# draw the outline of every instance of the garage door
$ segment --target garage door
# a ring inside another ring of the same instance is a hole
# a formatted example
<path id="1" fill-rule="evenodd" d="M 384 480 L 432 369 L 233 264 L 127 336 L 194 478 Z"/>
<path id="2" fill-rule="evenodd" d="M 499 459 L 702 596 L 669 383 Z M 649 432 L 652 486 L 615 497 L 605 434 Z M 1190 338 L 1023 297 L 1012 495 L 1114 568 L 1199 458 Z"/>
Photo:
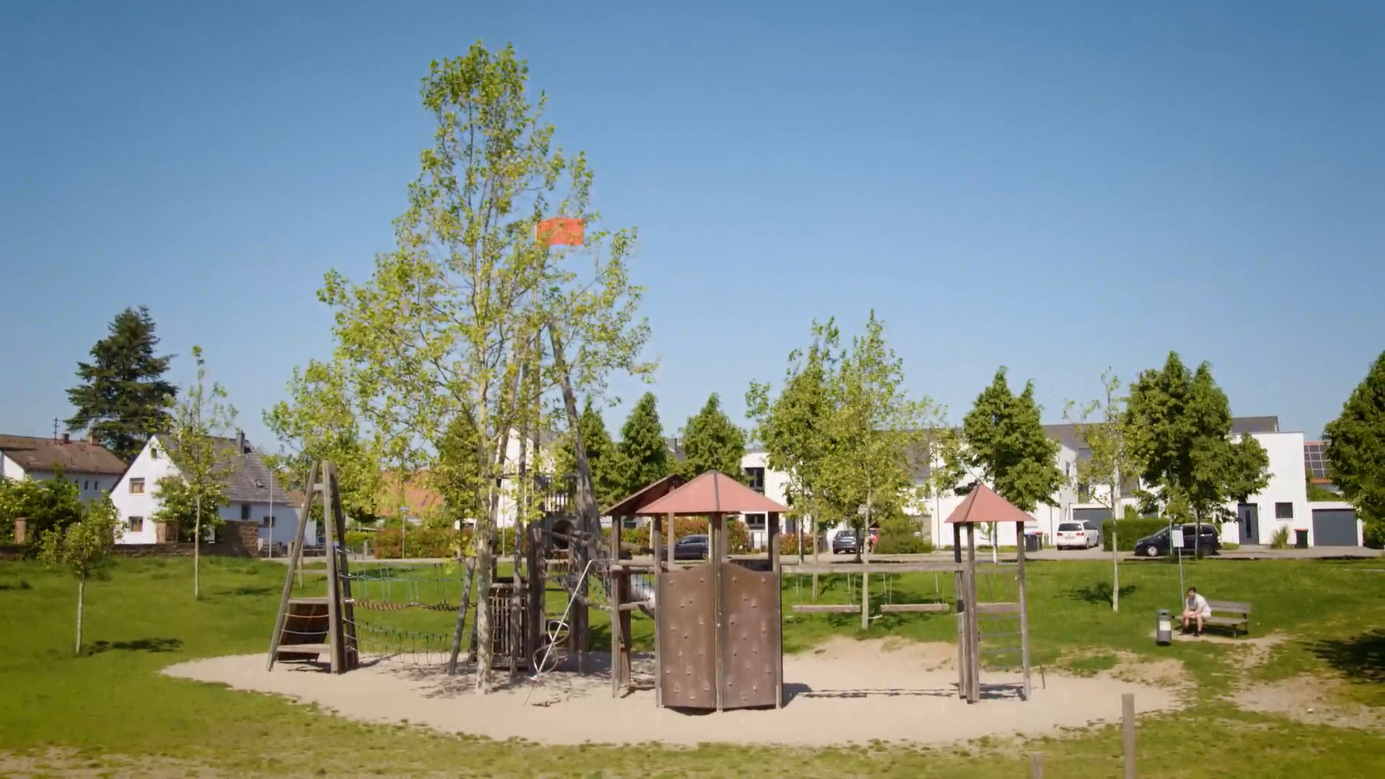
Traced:
<path id="1" fill-rule="evenodd" d="M 1315 509 L 1312 513 L 1315 546 L 1358 546 L 1357 519 L 1353 509 Z"/>
<path id="2" fill-rule="evenodd" d="M 1110 509 L 1104 508 L 1073 508 L 1073 520 L 1084 523 L 1090 521 L 1096 523 L 1099 528 L 1101 521 L 1111 518 Z"/>

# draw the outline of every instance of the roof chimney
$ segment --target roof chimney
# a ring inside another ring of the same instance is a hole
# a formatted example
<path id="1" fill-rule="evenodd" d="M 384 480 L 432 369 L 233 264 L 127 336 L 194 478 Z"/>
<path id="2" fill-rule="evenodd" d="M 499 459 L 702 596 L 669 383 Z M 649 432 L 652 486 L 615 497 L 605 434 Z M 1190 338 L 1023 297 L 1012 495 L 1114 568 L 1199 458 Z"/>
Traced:
<path id="1" fill-rule="evenodd" d="M 248 453 L 245 436 L 243 430 L 237 430 L 236 442 L 237 448 L 237 452 L 240 454 L 244 454 Z"/>
<path id="2" fill-rule="evenodd" d="M 70 443 L 70 433 L 64 432 L 61 437 L 62 444 L 66 444 Z"/>

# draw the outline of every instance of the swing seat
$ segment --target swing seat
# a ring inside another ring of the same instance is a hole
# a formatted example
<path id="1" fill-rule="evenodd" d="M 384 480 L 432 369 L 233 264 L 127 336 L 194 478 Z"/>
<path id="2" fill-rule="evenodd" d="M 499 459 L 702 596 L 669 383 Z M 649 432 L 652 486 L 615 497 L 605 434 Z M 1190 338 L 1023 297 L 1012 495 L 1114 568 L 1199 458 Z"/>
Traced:
<path id="1" fill-rule="evenodd" d="M 882 613 L 944 613 L 952 610 L 951 605 L 944 603 L 903 603 L 899 604 L 883 604 L 879 607 Z"/>

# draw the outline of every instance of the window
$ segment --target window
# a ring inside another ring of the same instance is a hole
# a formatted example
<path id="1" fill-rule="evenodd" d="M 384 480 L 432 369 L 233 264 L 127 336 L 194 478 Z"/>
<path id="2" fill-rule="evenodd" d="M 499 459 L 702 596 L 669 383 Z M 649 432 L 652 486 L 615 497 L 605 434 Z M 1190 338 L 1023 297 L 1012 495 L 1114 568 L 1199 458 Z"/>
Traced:
<path id="1" fill-rule="evenodd" d="M 240 519 L 243 521 L 248 521 L 251 517 L 251 508 L 249 504 L 241 504 Z"/>
<path id="2" fill-rule="evenodd" d="M 762 513 L 748 514 L 742 515 L 748 528 L 754 530 L 764 530 L 766 526 L 766 515 Z"/>
<path id="3" fill-rule="evenodd" d="M 261 522 L 261 526 L 265 528 L 270 528 L 272 524 L 272 517 L 268 516 L 264 516 Z"/>
<path id="4" fill-rule="evenodd" d="M 160 455 L 157 445 L 155 445 L 150 447 L 150 457 L 155 460 L 159 459 Z"/>
<path id="5" fill-rule="evenodd" d="M 145 480 L 142 478 L 132 478 L 129 482 L 129 490 L 130 494 L 144 494 L 145 490 Z"/>
<path id="6" fill-rule="evenodd" d="M 1275 505 L 1275 511 L 1276 519 L 1294 519 L 1293 504 L 1289 502 L 1277 502 Z"/>
<path id="7" fill-rule="evenodd" d="M 90 485 L 89 481 L 85 480 L 83 482 L 83 490 L 87 490 L 90 489 Z"/>
<path id="8" fill-rule="evenodd" d="M 765 468 L 761 467 L 751 467 L 743 469 L 749 478 L 749 486 L 755 491 L 764 495 L 765 487 Z"/>
<path id="9" fill-rule="evenodd" d="M 128 531 L 134 533 L 138 533 L 143 531 L 144 519 L 143 517 L 136 516 L 128 517 L 127 524 Z"/>

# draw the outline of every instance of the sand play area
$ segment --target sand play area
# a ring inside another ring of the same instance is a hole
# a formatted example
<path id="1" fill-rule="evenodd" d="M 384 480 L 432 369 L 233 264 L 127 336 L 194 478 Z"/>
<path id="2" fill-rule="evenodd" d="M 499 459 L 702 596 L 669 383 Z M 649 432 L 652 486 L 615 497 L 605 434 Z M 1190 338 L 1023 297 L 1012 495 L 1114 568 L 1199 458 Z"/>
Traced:
<path id="1" fill-rule="evenodd" d="M 556 744 L 656 742 L 675 745 L 715 742 L 822 746 L 874 740 L 940 743 L 997 735 L 1042 735 L 1063 727 L 1081 727 L 1096 722 L 1120 721 L 1121 693 L 1134 692 L 1138 713 L 1177 707 L 1176 689 L 1121 680 L 1109 675 L 1086 678 L 1033 674 L 1033 700 L 1021 701 L 1013 686 L 1016 675 L 983 674 L 983 701 L 971 706 L 956 697 L 952 645 L 838 639 L 812 652 L 784 657 L 786 704 L 782 709 L 690 714 L 654 706 L 652 660 L 638 657 L 635 670 L 637 690 L 620 699 L 611 698 L 609 676 L 601 666 L 585 677 L 560 671 L 543 677 L 530 694 L 528 680 L 483 696 L 474 693 L 472 676 L 447 677 L 441 667 L 382 660 L 337 677 L 309 664 L 280 663 L 267 673 L 264 655 L 230 656 L 187 662 L 164 669 L 168 675 L 253 691 L 285 695 L 354 719 L 387 723 L 409 722 L 447 731 L 502 739 L 515 737 Z M 590 664 L 597 667 L 606 660 L 599 656 Z"/>

